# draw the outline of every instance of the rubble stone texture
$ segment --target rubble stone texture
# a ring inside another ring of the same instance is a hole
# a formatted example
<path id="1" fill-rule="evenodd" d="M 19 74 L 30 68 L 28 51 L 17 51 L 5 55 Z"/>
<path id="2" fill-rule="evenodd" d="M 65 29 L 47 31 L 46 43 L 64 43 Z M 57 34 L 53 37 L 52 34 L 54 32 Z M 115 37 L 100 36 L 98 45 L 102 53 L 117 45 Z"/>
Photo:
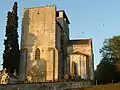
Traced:
<path id="1" fill-rule="evenodd" d="M 70 56 L 70 74 L 72 74 L 74 70 L 73 69 L 74 67 L 72 66 L 73 62 L 77 65 L 77 73 L 79 77 L 80 75 L 82 79 L 85 79 L 94 80 L 94 59 L 93 52 L 92 43 L 92 39 L 90 38 L 91 39 L 86 39 L 72 40 L 69 41 L 69 48 L 73 48 L 72 49 Z"/>
<path id="2" fill-rule="evenodd" d="M 71 58 L 70 60 L 71 55 L 69 55 L 70 51 L 68 54 L 67 50 L 69 39 L 69 25 L 70 23 L 64 11 L 62 10 L 56 11 L 56 6 L 52 5 L 48 5 L 48 6 L 37 7 L 33 8 L 25 8 L 23 12 L 22 23 L 22 27 L 21 46 L 21 51 L 20 70 L 19 78 L 21 81 L 34 82 L 42 82 L 59 80 L 65 79 L 64 78 L 65 75 L 70 75 L 70 66 Z M 81 51 L 81 50 L 85 45 L 79 47 L 80 52 L 82 52 L 87 55 L 91 55 L 92 52 L 89 52 L 90 47 L 89 46 L 88 51 Z M 81 75 L 80 73 L 79 71 L 79 75 Z M 90 75 L 94 76 L 91 74 L 90 74 Z M 82 73 L 85 74 L 87 73 Z"/>

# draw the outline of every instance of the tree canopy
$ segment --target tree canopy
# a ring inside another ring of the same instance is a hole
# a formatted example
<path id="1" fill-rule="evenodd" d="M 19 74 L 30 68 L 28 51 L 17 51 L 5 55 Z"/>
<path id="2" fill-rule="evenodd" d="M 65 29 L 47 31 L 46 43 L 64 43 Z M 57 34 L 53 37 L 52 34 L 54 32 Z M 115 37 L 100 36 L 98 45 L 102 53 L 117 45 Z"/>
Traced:
<path id="1" fill-rule="evenodd" d="M 119 35 L 117 36 L 113 36 L 112 38 L 106 39 L 104 40 L 102 48 L 100 49 L 100 53 L 102 57 L 102 58 L 97 68 L 95 75 L 96 75 L 96 79 L 98 80 L 99 84 L 103 84 L 112 82 L 113 81 L 120 81 L 119 74 L 120 76 L 119 72 L 120 74 L 120 37 Z"/>

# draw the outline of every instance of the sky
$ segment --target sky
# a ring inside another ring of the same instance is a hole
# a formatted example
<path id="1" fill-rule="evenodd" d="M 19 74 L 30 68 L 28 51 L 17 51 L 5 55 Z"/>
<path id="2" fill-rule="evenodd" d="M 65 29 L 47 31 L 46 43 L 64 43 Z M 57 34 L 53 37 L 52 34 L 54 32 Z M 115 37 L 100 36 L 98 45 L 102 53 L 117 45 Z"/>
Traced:
<path id="1" fill-rule="evenodd" d="M 46 5 L 54 4 L 56 5 L 58 10 L 61 9 L 65 10 L 70 22 L 69 29 L 70 27 L 70 38 L 73 39 L 88 38 L 92 38 L 93 47 L 94 57 L 94 65 L 96 70 L 96 65 L 99 64 L 100 60 L 101 60 L 101 56 L 99 52 L 99 49 L 102 47 L 104 39 L 112 37 L 114 35 L 120 35 L 120 0 L 2 0 L 2 2 L 0 4 L 0 44 L 0 61 L 1 65 L 3 61 L 2 57 L 4 48 L 3 42 L 4 44 L 6 20 L 7 12 L 11 10 L 13 5 L 14 1 L 17 1 L 18 3 L 18 7 L 19 25 L 18 31 L 19 35 L 19 41 L 20 43 L 21 32 L 21 28 L 22 12 L 24 8 L 38 7 Z M 0 65 L 0 69 L 2 68 Z"/>

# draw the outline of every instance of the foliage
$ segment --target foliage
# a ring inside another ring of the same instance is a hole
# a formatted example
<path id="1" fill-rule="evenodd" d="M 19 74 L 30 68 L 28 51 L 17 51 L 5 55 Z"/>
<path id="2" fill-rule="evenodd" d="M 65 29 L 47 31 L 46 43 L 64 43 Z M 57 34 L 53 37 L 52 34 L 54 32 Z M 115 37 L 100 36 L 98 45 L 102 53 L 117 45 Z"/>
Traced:
<path id="1" fill-rule="evenodd" d="M 114 66 L 112 64 L 106 63 L 100 63 L 96 71 L 96 78 L 98 82 L 98 84 L 104 84 L 111 83 L 114 78 Z"/>
<path id="2" fill-rule="evenodd" d="M 18 74 L 19 66 L 19 59 L 20 61 L 19 56 L 19 52 L 21 51 L 19 51 L 18 36 L 17 27 L 18 29 L 18 23 L 17 8 L 17 2 L 14 2 L 13 9 L 12 7 L 12 12 L 9 11 L 8 14 L 7 19 L 6 32 L 5 36 L 6 38 L 4 40 L 5 49 L 3 55 L 3 68 L 5 68 L 9 71 L 8 72 L 12 74 L 16 68 L 16 70 Z"/>
<path id="3" fill-rule="evenodd" d="M 96 79 L 97 79 L 99 84 L 103 84 L 112 82 L 113 79 L 114 83 L 116 81 L 120 81 L 120 78 L 118 77 L 119 75 L 120 67 L 119 63 L 120 65 L 120 36 L 113 36 L 112 38 L 106 39 L 104 40 L 102 48 L 100 49 L 100 53 L 102 56 L 102 61 L 101 59 L 100 63 L 97 68 L 95 75 L 96 75 Z"/>

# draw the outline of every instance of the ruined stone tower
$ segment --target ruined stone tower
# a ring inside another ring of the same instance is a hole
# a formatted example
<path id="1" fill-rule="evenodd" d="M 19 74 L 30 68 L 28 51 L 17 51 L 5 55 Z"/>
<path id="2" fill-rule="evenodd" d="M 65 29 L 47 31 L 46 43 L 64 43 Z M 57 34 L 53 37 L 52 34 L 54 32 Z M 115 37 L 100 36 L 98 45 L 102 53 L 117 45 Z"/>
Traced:
<path id="1" fill-rule="evenodd" d="M 88 39 L 70 40 L 69 37 L 69 25 L 70 23 L 64 10 L 60 10 L 58 11 L 56 10 L 56 6 L 52 5 L 48 5 L 48 6 L 37 7 L 33 8 L 25 8 L 23 12 L 22 25 L 21 47 L 20 71 L 19 78 L 21 81 L 34 82 L 41 82 L 54 81 L 63 80 L 65 76 L 69 76 L 80 77 L 83 79 L 88 80 L 94 80 L 94 60 L 92 44 L 92 39 Z"/>
<path id="2" fill-rule="evenodd" d="M 46 6 L 31 8 L 25 8 L 23 12 L 22 23 L 22 28 L 21 47 L 21 53 L 20 72 L 19 78 L 21 81 L 25 81 L 26 80 L 30 82 L 38 82 L 53 81 L 63 79 L 65 75 L 69 74 L 67 67 L 66 63 L 67 64 L 69 60 L 67 58 L 67 45 L 69 38 L 69 31 L 68 24 L 69 26 L 69 21 L 64 11 L 63 10 L 57 11 L 56 10 L 56 6 L 52 5 L 50 6 Z"/>

